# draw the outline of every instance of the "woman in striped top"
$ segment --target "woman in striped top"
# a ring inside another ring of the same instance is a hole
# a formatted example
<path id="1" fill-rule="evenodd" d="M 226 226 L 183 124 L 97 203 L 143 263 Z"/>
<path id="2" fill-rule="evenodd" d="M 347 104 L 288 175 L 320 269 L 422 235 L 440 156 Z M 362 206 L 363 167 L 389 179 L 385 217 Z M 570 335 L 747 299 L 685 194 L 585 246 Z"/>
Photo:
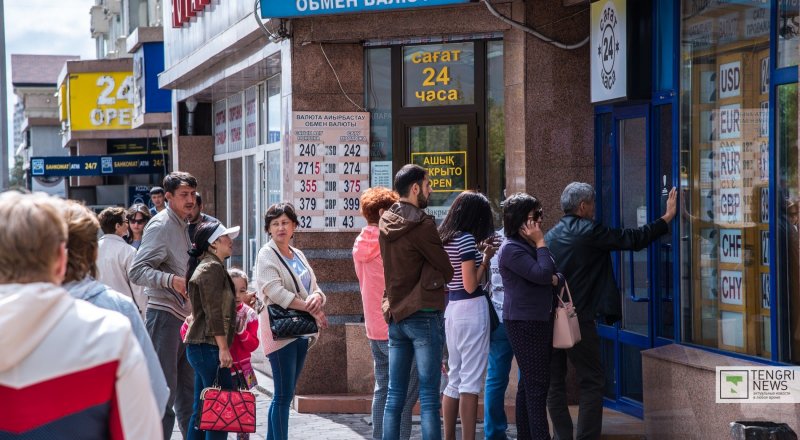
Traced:
<path id="1" fill-rule="evenodd" d="M 446 440 L 455 440 L 456 419 L 460 414 L 462 429 L 462 439 L 474 440 L 478 403 L 478 396 L 483 386 L 484 372 L 488 361 L 490 329 L 488 303 L 480 283 L 486 272 L 488 264 L 496 249 L 491 246 L 486 246 L 482 243 L 492 236 L 494 230 L 490 205 L 488 199 L 480 193 L 468 191 L 460 194 L 453 203 L 439 230 L 444 246 L 454 270 L 454 277 L 448 285 L 449 302 L 445 312 L 445 331 L 448 354 L 448 382 L 443 399 L 444 432 Z M 484 252 L 479 251 L 479 242 Z"/>

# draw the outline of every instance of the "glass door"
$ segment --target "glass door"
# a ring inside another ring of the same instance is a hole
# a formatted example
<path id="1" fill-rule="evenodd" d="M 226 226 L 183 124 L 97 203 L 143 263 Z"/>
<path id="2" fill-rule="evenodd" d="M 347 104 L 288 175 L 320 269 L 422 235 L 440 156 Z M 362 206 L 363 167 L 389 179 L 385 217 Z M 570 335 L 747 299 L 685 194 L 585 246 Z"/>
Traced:
<path id="1" fill-rule="evenodd" d="M 460 192 L 469 189 L 481 190 L 483 186 L 479 180 L 478 163 L 476 151 L 476 124 L 473 117 L 465 116 L 442 116 L 438 117 L 414 118 L 403 118 L 401 123 L 403 127 L 403 140 L 408 156 L 406 163 L 414 163 L 427 169 L 433 192 L 428 202 L 427 211 L 438 220 L 443 219 L 453 201 Z"/>
<path id="2" fill-rule="evenodd" d="M 598 221 L 614 228 L 639 228 L 651 222 L 662 215 L 672 178 L 671 153 L 671 139 L 663 133 L 671 129 L 671 119 L 663 117 L 660 107 L 651 121 L 650 105 L 615 107 L 597 115 L 598 162 L 597 175 Z M 622 297 L 622 320 L 614 325 L 598 324 L 598 331 L 602 339 L 602 351 L 606 380 L 606 405 L 641 417 L 643 401 L 641 351 L 655 346 L 656 337 L 669 338 L 671 322 L 663 317 L 672 312 L 672 267 L 670 238 L 653 243 L 645 249 L 613 252 L 616 281 Z"/>
<path id="3" fill-rule="evenodd" d="M 636 251 L 620 251 L 617 256 L 618 266 L 618 283 L 622 296 L 622 320 L 618 327 L 619 355 L 619 397 L 641 403 L 643 399 L 642 388 L 641 350 L 651 347 L 649 332 L 650 315 L 649 308 L 651 279 L 648 268 L 649 258 L 647 249 Z M 647 108 L 638 108 L 628 112 L 623 112 L 616 118 L 616 127 L 618 134 L 619 182 L 618 190 L 619 214 L 617 228 L 638 228 L 648 223 L 648 193 L 650 189 L 648 182 L 648 118 Z"/>

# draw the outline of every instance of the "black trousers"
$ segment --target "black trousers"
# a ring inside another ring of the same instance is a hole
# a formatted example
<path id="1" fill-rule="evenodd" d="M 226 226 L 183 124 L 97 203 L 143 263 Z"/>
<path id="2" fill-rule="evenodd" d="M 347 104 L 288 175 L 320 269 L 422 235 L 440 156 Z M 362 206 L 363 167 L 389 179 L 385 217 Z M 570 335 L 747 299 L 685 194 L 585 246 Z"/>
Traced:
<path id="1" fill-rule="evenodd" d="M 571 361 L 576 370 L 579 382 L 579 412 L 577 424 L 577 439 L 599 439 L 602 431 L 603 399 L 605 379 L 600 350 L 600 339 L 594 321 L 580 321 L 581 341 L 569 350 L 555 349 L 552 356 L 550 386 L 547 402 L 550 417 L 554 427 L 555 438 L 561 440 L 573 440 L 573 422 L 568 410 L 566 390 L 567 358 Z"/>
<path id="2" fill-rule="evenodd" d="M 505 320 L 504 323 L 508 338 L 520 369 L 520 379 L 516 399 L 516 419 L 518 440 L 531 440 L 550 439 L 549 428 L 547 417 L 547 400 L 550 378 L 550 369 L 553 333 L 553 321 L 529 321 Z"/>

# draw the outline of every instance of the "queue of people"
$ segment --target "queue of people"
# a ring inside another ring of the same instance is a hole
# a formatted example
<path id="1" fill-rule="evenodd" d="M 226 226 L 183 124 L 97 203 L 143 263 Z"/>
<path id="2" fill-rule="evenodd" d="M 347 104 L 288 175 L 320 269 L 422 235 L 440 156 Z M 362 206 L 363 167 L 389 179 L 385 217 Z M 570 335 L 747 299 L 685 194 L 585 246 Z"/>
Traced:
<path id="1" fill-rule="evenodd" d="M 288 440 L 289 409 L 309 350 L 327 327 L 326 298 L 304 253 L 292 244 L 299 222 L 292 203 L 270 205 L 263 216 L 268 241 L 258 252 L 252 288 L 243 270 L 225 268 L 240 227 L 228 228 L 203 211 L 194 176 L 175 171 L 163 179 L 163 206 L 154 213 L 142 205 L 107 209 L 96 216 L 82 204 L 37 194 L 1 193 L 0 216 L 6 226 L 0 233 L 0 343 L 21 348 L 0 360 L 0 384 L 24 395 L 46 380 L 63 380 L 63 393 L 45 418 L 28 416 L 41 411 L 39 398 L 12 409 L 17 432 L 42 428 L 55 437 L 63 437 L 69 427 L 61 421 L 87 420 L 86 429 L 134 438 L 170 438 L 176 421 L 184 438 L 226 438 L 226 433 L 198 430 L 202 388 L 254 386 L 250 354 L 260 345 L 272 367 L 275 393 L 267 414 L 267 439 Z M 496 231 L 487 197 L 471 190 L 457 196 L 440 226 L 425 212 L 432 189 L 425 168 L 407 164 L 395 175 L 394 190 L 370 187 L 360 198 L 362 214 L 368 222 L 353 246 L 354 263 L 362 292 L 365 321 L 374 362 L 373 439 L 409 439 L 413 406 L 419 400 L 423 439 L 456 438 L 456 422 L 460 417 L 462 439 L 475 439 L 479 391 L 484 390 L 484 431 L 487 439 L 507 439 L 504 399 L 513 356 L 520 368 L 516 407 L 518 439 L 549 439 L 548 411 L 556 439 L 573 439 L 573 425 L 566 402 L 566 359 L 578 370 L 580 393 L 577 438 L 594 439 L 601 435 L 604 379 L 596 320 L 612 323 L 621 319 L 621 301 L 611 267 L 610 251 L 643 248 L 667 232 L 676 210 L 675 191 L 670 192 L 663 217 L 638 229 L 612 229 L 594 222 L 595 192 L 589 184 L 571 183 L 561 195 L 562 218 L 547 234 L 542 229 L 545 207 L 532 195 L 517 193 L 503 201 L 503 227 Z M 570 349 L 552 349 L 555 293 L 568 281 L 580 321 L 582 340 Z M 292 314 L 307 330 L 275 337 L 281 314 Z M 91 403 L 74 398 L 77 386 L 88 378 L 101 385 Z"/>
<path id="2" fill-rule="evenodd" d="M 663 217 L 638 229 L 611 229 L 594 221 L 595 191 L 589 184 L 574 182 L 566 187 L 561 197 L 562 219 L 547 234 L 542 228 L 545 208 L 536 197 L 519 192 L 503 201 L 503 234 L 495 233 L 488 199 L 470 190 L 457 196 L 437 231 L 434 219 L 424 212 L 432 189 L 425 168 L 406 164 L 394 178 L 395 195 L 385 188 L 371 188 L 361 197 L 361 210 L 368 223 L 354 243 L 353 257 L 362 292 L 365 321 L 371 345 L 380 313 L 388 326 L 388 396 L 383 398 L 384 363 L 373 348 L 376 383 L 372 418 L 375 438 L 390 440 L 410 438 L 400 426 L 410 396 L 407 392 L 413 364 L 419 377 L 419 395 L 423 439 L 442 439 L 442 413 L 445 439 L 456 439 L 456 419 L 460 416 L 463 439 L 474 439 L 478 393 L 484 389 L 484 430 L 486 440 L 507 439 L 503 396 L 508 385 L 512 358 L 516 358 L 520 369 L 516 405 L 517 439 L 550 439 L 549 413 L 556 439 L 573 439 L 573 424 L 566 401 L 566 358 L 570 359 L 578 371 L 580 393 L 577 439 L 598 439 L 601 433 L 604 378 L 596 320 L 611 324 L 621 319 L 621 300 L 611 267 L 611 250 L 641 250 L 665 233 L 676 212 L 676 190 L 670 191 Z M 553 349 L 553 323 L 558 291 L 569 281 L 580 322 L 582 340 L 569 349 Z M 447 349 L 447 383 L 440 401 L 440 366 L 445 345 Z M 380 254 L 365 259 L 365 248 L 378 235 Z M 382 265 L 383 285 L 375 272 Z M 381 288 L 385 289 L 380 302 L 376 299 Z M 491 313 L 499 315 L 493 327 Z M 382 414 L 382 427 L 376 420 Z"/>

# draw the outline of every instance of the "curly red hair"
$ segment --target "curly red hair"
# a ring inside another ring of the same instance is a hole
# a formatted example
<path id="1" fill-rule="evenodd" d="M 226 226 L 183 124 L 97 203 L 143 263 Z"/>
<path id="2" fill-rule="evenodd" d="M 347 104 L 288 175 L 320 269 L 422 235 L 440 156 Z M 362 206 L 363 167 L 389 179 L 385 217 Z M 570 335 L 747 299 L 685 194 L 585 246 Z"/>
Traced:
<path id="1" fill-rule="evenodd" d="M 366 190 L 360 197 L 361 212 L 369 224 L 373 224 L 378 222 L 380 218 L 380 209 L 384 210 L 389 208 L 397 201 L 399 197 L 397 193 L 385 187 L 374 187 Z"/>

